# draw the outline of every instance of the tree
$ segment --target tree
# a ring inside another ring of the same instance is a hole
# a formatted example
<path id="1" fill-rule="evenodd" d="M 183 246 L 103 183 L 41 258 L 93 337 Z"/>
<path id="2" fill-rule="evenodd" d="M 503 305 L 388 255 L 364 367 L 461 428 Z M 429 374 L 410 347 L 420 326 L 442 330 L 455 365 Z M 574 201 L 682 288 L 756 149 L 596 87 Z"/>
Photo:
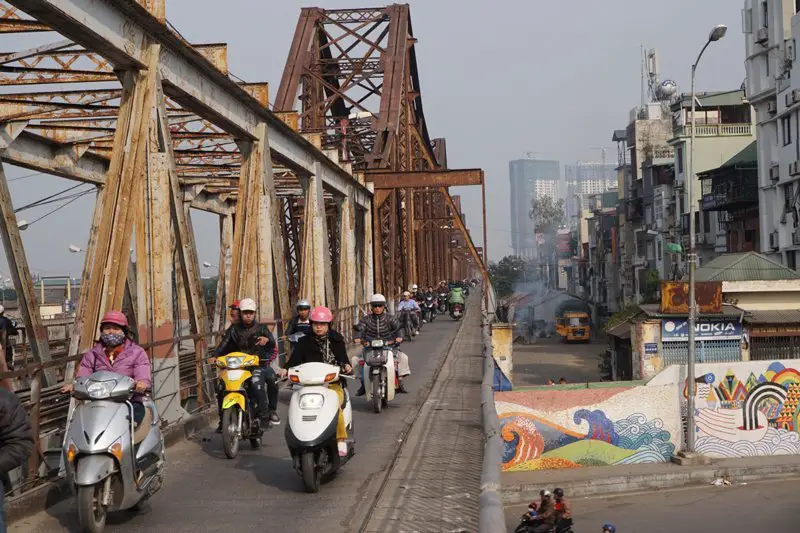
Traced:
<path id="1" fill-rule="evenodd" d="M 545 233 L 553 233 L 563 224 L 565 219 L 564 200 L 562 199 L 555 201 L 549 196 L 544 196 L 541 198 L 535 198 L 531 200 L 531 209 L 528 216 L 534 221 L 534 227 L 536 232 Z"/>
<path id="2" fill-rule="evenodd" d="M 490 262 L 489 267 L 489 276 L 492 284 L 498 296 L 502 297 L 507 296 L 513 293 L 517 283 L 524 282 L 533 282 L 536 275 L 535 269 L 523 258 L 511 255 L 505 257 L 498 262 Z"/>

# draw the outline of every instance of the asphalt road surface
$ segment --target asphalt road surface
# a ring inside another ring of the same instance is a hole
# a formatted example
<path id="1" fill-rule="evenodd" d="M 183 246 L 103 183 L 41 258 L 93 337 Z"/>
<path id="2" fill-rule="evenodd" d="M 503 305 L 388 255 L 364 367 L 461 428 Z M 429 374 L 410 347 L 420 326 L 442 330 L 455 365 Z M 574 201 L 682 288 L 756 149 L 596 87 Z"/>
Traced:
<path id="1" fill-rule="evenodd" d="M 741 533 L 752 532 L 775 533 L 794 533 L 798 532 L 797 495 L 800 491 L 800 479 L 758 482 L 740 486 L 726 487 L 705 486 L 688 489 L 678 489 L 604 498 L 580 498 L 572 502 L 576 533 L 600 533 L 603 523 L 615 524 L 618 533 Z M 508 531 L 513 532 L 524 509 L 521 505 L 506 512 Z"/>
<path id="2" fill-rule="evenodd" d="M 220 437 L 210 427 L 195 442 L 184 442 L 169 448 L 165 487 L 150 500 L 139 513 L 125 512 L 109 516 L 107 531 L 131 533 L 146 532 L 192 533 L 230 531 L 252 531 L 256 526 L 266 531 L 300 532 L 321 530 L 326 533 L 358 531 L 367 510 L 371 506 L 399 445 L 428 391 L 426 386 L 453 340 L 459 324 L 442 315 L 432 324 L 427 324 L 414 342 L 406 342 L 401 349 L 409 355 L 412 374 L 405 382 L 410 394 L 397 395 L 393 403 L 378 416 L 362 396 L 353 400 L 357 454 L 333 481 L 323 486 L 318 495 L 304 492 L 301 478 L 295 473 L 284 437 L 289 392 L 282 392 L 280 411 L 283 423 L 265 434 L 264 447 L 254 452 L 245 441 L 236 460 L 224 458 Z M 10 533 L 78 532 L 74 500 L 67 500 L 38 515 L 18 522 L 9 528 Z M 352 383 L 349 388 L 353 395 L 356 389 Z"/>

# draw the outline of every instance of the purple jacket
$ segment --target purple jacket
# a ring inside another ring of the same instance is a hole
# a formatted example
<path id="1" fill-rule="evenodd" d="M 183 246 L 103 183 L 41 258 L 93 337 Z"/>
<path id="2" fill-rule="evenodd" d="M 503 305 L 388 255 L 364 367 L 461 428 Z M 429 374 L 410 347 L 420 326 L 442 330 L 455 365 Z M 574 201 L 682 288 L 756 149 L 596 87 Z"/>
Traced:
<path id="1" fill-rule="evenodd" d="M 77 377 L 90 376 L 93 372 L 106 370 L 130 377 L 137 381 L 141 381 L 152 387 L 151 367 L 149 359 L 145 351 L 129 339 L 124 342 L 122 351 L 117 356 L 113 364 L 109 360 L 105 352 L 105 347 L 99 342 L 82 357 Z M 134 394 L 132 401 L 142 402 L 142 395 Z"/>

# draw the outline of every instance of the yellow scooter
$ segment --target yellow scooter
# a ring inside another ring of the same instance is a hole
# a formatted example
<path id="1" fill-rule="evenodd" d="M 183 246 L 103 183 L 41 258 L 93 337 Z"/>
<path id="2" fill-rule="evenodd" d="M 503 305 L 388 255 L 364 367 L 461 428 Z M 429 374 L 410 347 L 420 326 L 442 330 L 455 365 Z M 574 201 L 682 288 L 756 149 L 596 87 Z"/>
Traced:
<path id="1" fill-rule="evenodd" d="M 222 438 L 223 448 L 226 456 L 231 459 L 238 455 L 240 439 L 249 439 L 253 450 L 261 447 L 263 431 L 257 417 L 254 404 L 255 400 L 249 393 L 249 382 L 253 375 L 252 371 L 259 367 L 259 356 L 235 352 L 225 356 L 217 357 L 216 362 L 219 373 L 218 377 L 225 386 L 225 391 L 222 404 Z"/>

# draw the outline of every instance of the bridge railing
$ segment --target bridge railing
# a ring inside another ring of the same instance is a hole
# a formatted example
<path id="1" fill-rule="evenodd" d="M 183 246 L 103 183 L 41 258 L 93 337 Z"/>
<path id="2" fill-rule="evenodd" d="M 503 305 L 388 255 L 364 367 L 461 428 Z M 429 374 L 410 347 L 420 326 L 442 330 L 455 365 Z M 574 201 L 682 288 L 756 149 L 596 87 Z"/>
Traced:
<path id="1" fill-rule="evenodd" d="M 13 371 L 0 372 L 0 382 L 8 386 L 9 380 L 26 386 L 15 391 L 29 414 L 33 432 L 36 437 L 34 452 L 25 466 L 15 470 L 4 483 L 7 495 L 19 495 L 41 484 L 58 478 L 61 449 L 71 397 L 60 393 L 68 363 L 78 364 L 83 354 L 71 356 L 57 356 L 50 362 L 33 364 L 27 361 L 23 368 Z M 215 405 L 213 401 L 215 374 L 214 368 L 208 362 L 208 358 L 213 352 L 212 339 L 220 339 L 222 330 L 204 335 L 210 347 L 205 357 L 197 357 L 194 351 L 180 352 L 181 343 L 199 340 L 202 335 L 186 335 L 141 345 L 148 353 L 152 353 L 152 348 L 168 346 L 179 351 L 177 365 L 180 377 L 180 395 L 181 405 L 188 414 L 192 415 Z M 334 328 L 341 332 L 348 342 L 352 342 L 354 328 L 368 307 L 367 303 L 334 310 Z M 279 354 L 279 364 L 283 364 L 289 353 L 289 343 L 285 333 L 288 320 L 275 320 L 266 322 L 275 328 Z M 42 387 L 44 370 L 55 369 L 60 383 L 46 387 Z M 158 390 L 159 375 L 169 375 L 175 370 L 173 366 L 160 368 L 153 373 L 154 390 Z M 178 420 L 170 424 L 179 424 L 183 420 Z M 156 401 L 163 397 L 154 396 Z"/>
<path id="2" fill-rule="evenodd" d="M 487 312 L 484 305 L 482 325 L 481 323 L 484 348 L 484 362 L 481 395 L 482 416 L 484 432 L 484 451 L 481 478 L 481 490 L 479 498 L 479 533 L 506 533 L 505 518 L 500 490 L 501 486 L 500 478 L 504 444 L 502 439 L 500 425 L 494 399 L 494 360 L 489 317 L 494 315 Z"/>

